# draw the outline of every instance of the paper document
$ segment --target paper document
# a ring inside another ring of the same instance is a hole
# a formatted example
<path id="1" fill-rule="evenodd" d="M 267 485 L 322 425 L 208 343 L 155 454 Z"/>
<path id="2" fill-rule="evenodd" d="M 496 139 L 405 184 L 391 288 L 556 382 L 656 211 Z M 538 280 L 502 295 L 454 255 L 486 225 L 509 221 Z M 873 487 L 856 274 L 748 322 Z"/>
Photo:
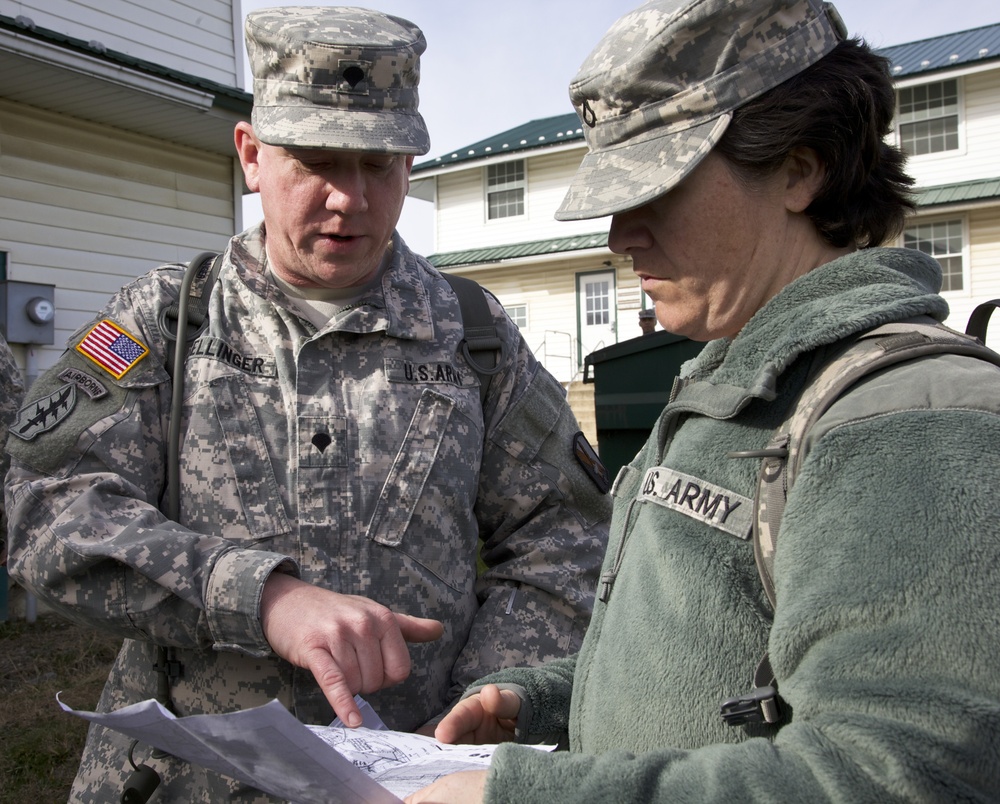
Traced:
<path id="1" fill-rule="evenodd" d="M 366 726 L 350 730 L 337 721 L 329 726 L 308 726 L 301 723 L 276 700 L 256 708 L 220 715 L 197 715 L 177 718 L 155 700 L 147 700 L 107 714 L 75 710 L 58 701 L 65 711 L 119 732 L 180 758 L 234 778 L 270 794 L 300 804 L 361 804 L 394 804 L 442 776 L 456 771 L 487 768 L 495 746 L 449 746 L 429 737 L 387 730 L 365 703 L 362 707 Z"/>

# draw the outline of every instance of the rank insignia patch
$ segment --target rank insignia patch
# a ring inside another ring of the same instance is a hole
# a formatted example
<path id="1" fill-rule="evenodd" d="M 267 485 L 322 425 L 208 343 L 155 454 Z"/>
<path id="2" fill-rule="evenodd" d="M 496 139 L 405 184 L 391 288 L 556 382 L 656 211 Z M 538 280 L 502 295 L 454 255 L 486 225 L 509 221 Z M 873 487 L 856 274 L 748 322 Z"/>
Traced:
<path id="1" fill-rule="evenodd" d="M 109 320 L 105 319 L 93 327 L 76 347 L 77 351 L 118 379 L 119 379 L 150 352 L 146 346 Z"/>

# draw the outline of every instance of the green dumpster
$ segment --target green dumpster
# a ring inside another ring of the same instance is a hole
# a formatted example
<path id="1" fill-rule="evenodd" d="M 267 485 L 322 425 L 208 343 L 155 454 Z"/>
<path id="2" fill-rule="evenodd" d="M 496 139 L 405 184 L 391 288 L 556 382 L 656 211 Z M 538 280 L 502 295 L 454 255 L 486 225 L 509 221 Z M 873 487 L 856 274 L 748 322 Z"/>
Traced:
<path id="1" fill-rule="evenodd" d="M 682 363 L 696 356 L 704 344 L 662 330 L 623 341 L 592 353 L 584 357 L 584 382 L 594 382 L 594 391 L 598 453 L 612 476 L 633 458 L 645 442 L 660 413 L 667 402 L 673 383 Z"/>

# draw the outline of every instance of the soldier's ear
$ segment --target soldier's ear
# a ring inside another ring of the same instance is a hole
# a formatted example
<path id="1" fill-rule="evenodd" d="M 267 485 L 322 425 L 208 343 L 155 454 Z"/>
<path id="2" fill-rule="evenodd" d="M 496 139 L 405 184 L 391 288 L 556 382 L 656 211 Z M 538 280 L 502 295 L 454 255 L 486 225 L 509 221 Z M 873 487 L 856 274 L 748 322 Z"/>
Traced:
<path id="1" fill-rule="evenodd" d="M 787 173 L 787 182 L 785 194 L 786 209 L 793 212 L 803 212 L 819 194 L 826 176 L 826 167 L 814 149 L 806 146 L 797 146 L 791 150 L 784 166 Z"/>
<path id="2" fill-rule="evenodd" d="M 249 122 L 241 121 L 236 124 L 234 134 L 235 146 L 240 160 L 247 188 L 252 192 L 259 192 L 259 160 L 261 145 L 254 132 Z"/>

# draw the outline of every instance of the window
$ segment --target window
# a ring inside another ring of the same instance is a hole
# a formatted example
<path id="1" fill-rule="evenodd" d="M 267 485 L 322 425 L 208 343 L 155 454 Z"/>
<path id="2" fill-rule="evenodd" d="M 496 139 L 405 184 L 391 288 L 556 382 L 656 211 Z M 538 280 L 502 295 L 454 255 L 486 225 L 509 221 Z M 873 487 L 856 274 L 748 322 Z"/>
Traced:
<path id="1" fill-rule="evenodd" d="M 489 220 L 524 215 L 524 199 L 525 185 L 524 160 L 520 160 L 487 166 L 487 204 Z"/>
<path id="2" fill-rule="evenodd" d="M 899 89 L 899 108 L 897 122 L 901 147 L 910 157 L 959 149 L 959 124 L 958 79 L 943 81 Z"/>
<path id="3" fill-rule="evenodd" d="M 518 304 L 514 305 L 510 305 L 505 308 L 512 321 L 519 329 L 523 330 L 527 328 L 527 304 Z"/>
<path id="4" fill-rule="evenodd" d="M 963 223 L 961 219 L 955 219 L 914 225 L 905 229 L 902 242 L 905 247 L 919 250 L 933 257 L 941 264 L 943 275 L 942 291 L 961 291 L 964 287 L 964 246 Z"/>
<path id="5" fill-rule="evenodd" d="M 587 326 L 607 325 L 610 321 L 610 310 L 611 292 L 610 281 L 604 280 L 588 281 L 585 285 L 585 318 Z"/>

